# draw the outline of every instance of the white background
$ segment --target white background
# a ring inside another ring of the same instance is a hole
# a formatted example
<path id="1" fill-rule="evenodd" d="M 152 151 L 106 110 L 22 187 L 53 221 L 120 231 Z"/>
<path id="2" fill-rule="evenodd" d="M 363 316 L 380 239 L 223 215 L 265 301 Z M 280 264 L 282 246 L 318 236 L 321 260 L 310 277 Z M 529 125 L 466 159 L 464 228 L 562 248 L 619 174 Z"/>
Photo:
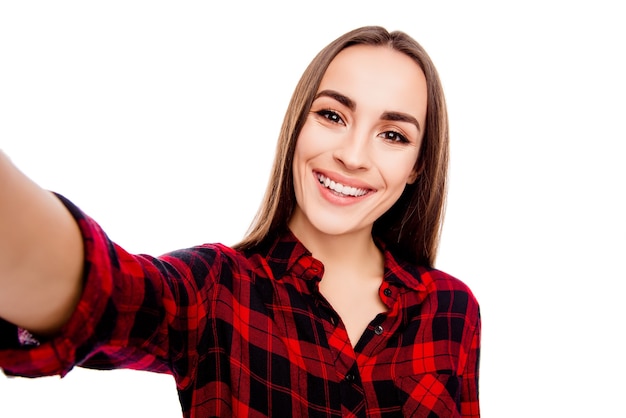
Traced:
<path id="1" fill-rule="evenodd" d="M 625 383 L 623 290 L 626 240 L 623 149 L 626 138 L 624 14 L 616 1 L 451 1 L 223 2 L 126 1 L 29 1 L 0 3 L 0 146 L 20 168 L 43 186 L 64 194 L 101 223 L 112 238 L 130 250 L 155 254 L 204 242 L 235 243 L 247 229 L 264 190 L 283 114 L 297 79 L 315 53 L 338 35 L 358 26 L 376 24 L 408 32 L 428 50 L 440 72 L 449 104 L 452 135 L 451 185 L 444 234 L 437 266 L 468 283 L 481 303 L 483 319 L 481 398 L 483 417 L 585 417 L 624 416 Z M 68 417 L 180 417 L 174 382 L 170 377 L 130 371 L 100 372 L 76 370 L 63 379 L 0 379 L 0 417 L 28 418 L 49 415 Z"/>

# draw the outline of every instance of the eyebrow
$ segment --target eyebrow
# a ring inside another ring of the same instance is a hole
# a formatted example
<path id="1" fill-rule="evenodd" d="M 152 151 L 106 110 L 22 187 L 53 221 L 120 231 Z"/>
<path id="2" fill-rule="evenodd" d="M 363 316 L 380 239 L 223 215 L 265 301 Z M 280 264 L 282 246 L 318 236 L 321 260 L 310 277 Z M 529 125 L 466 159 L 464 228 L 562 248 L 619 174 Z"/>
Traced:
<path id="1" fill-rule="evenodd" d="M 417 127 L 419 133 L 422 131 L 419 123 L 416 118 L 408 114 L 399 112 L 392 112 L 388 111 L 383 113 L 381 119 L 389 121 L 396 121 L 405 122 L 413 124 Z"/>
<path id="2" fill-rule="evenodd" d="M 317 93 L 314 99 L 315 100 L 321 97 L 329 97 L 337 101 L 348 108 L 353 112 L 356 108 L 356 103 L 348 97 L 336 91 L 327 89 L 328 90 L 323 90 Z M 421 127 L 417 119 L 409 114 L 393 111 L 385 111 L 381 116 L 381 120 L 405 122 L 410 123 L 416 126 L 419 132 L 422 132 Z"/>
<path id="3" fill-rule="evenodd" d="M 318 92 L 314 99 L 315 101 L 320 97 L 324 96 L 329 97 L 339 102 L 343 105 L 347 107 L 353 112 L 356 108 L 356 104 L 353 100 L 346 96 L 336 91 L 327 89 L 322 91 Z"/>

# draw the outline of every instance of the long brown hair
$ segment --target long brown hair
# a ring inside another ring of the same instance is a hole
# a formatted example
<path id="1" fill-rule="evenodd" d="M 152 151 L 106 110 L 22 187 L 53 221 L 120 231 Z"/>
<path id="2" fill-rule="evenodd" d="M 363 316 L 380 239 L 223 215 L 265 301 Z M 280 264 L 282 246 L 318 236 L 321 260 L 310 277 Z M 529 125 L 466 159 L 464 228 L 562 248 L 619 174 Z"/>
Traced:
<path id="1" fill-rule="evenodd" d="M 244 250 L 274 239 L 279 234 L 285 231 L 296 205 L 293 181 L 293 159 L 296 142 L 323 77 L 331 61 L 344 49 L 359 44 L 390 47 L 412 58 L 421 68 L 425 75 L 427 84 L 427 103 L 426 126 L 419 156 L 416 165 L 419 175 L 415 182 L 407 186 L 398 201 L 373 224 L 373 235 L 382 240 L 389 249 L 405 260 L 419 264 L 433 266 L 436 258 L 445 208 L 447 171 L 449 154 L 449 137 L 446 104 L 439 76 L 431 60 L 420 44 L 402 31 L 390 32 L 379 26 L 368 26 L 353 30 L 341 36 L 322 49 L 305 70 L 292 95 L 280 132 L 270 180 L 260 208 L 254 219 L 247 235 L 235 248 Z"/>

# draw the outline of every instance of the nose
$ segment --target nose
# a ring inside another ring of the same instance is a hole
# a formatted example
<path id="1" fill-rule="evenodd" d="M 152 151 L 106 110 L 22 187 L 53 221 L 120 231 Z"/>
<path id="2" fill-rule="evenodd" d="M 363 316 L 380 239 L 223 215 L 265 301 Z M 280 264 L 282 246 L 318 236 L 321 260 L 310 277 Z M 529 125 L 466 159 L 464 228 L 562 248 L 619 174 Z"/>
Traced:
<path id="1" fill-rule="evenodd" d="M 342 138 L 333 154 L 336 161 L 343 165 L 346 169 L 351 171 L 358 170 L 363 170 L 369 168 L 371 164 L 371 143 L 368 134 L 355 132 Z"/>

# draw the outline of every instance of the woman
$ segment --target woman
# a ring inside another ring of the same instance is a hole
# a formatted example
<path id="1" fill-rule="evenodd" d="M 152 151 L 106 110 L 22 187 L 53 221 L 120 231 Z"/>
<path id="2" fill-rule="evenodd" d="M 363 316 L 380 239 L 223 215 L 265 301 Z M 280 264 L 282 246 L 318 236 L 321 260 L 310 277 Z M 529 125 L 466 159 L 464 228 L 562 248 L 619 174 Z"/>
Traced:
<path id="1" fill-rule="evenodd" d="M 459 281 L 433 268 L 443 214 L 448 150 L 448 136 L 445 103 L 437 72 L 423 49 L 406 34 L 366 26 L 339 37 L 316 56 L 299 81 L 284 120 L 271 179 L 262 206 L 247 237 L 233 248 L 212 243 L 155 257 L 129 254 L 109 240 L 97 224 L 64 198 L 45 193 L 14 169 L 3 156 L 0 160 L 0 237 L 0 326 L 1 330 L 0 365 L 6 373 L 30 376 L 68 373 L 75 365 L 100 369 L 133 368 L 173 374 L 185 417 L 234 416 L 388 417 L 395 416 L 479 417 L 478 384 L 480 321 L 478 305 L 470 290 Z"/>

